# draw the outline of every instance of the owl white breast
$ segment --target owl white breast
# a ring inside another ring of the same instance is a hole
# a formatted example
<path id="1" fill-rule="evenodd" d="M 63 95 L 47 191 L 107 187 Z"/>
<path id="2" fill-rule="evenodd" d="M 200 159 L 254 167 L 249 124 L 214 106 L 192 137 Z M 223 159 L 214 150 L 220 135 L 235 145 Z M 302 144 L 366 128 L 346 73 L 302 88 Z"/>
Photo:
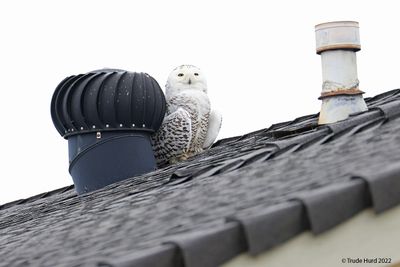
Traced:
<path id="1" fill-rule="evenodd" d="M 186 159 L 201 152 L 215 141 L 221 124 L 221 116 L 216 116 L 211 109 L 211 105 L 207 93 L 207 85 L 205 77 L 199 68 L 189 65 L 183 65 L 174 69 L 169 76 L 166 86 L 167 111 L 161 127 L 157 133 L 153 136 L 152 141 L 155 154 L 158 165 L 160 166 Z M 214 118 L 211 124 L 210 123 L 210 116 Z M 213 128 L 210 132 L 210 126 Z"/>

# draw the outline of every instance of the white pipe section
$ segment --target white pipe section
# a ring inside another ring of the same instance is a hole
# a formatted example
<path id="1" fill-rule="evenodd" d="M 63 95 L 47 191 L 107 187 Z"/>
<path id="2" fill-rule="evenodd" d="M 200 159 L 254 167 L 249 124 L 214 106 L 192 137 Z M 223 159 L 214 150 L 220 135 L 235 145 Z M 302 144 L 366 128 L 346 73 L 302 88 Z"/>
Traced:
<path id="1" fill-rule="evenodd" d="M 356 52 L 361 49 L 358 22 L 350 21 L 340 21 L 336 22 L 331 22 L 320 24 L 315 26 L 316 36 L 316 52 L 321 55 L 322 71 L 323 82 L 321 95 L 322 103 L 319 120 L 319 124 L 333 123 L 347 118 L 350 114 L 359 112 L 366 111 L 367 107 L 362 96 L 363 92 L 358 89 L 359 83 L 357 72 Z"/>
<path id="2" fill-rule="evenodd" d="M 356 57 L 356 53 L 352 51 L 340 50 L 332 50 L 321 53 L 322 73 L 323 80 L 322 91 L 323 93 L 327 93 L 342 90 L 358 88 L 359 81 L 358 81 Z"/>

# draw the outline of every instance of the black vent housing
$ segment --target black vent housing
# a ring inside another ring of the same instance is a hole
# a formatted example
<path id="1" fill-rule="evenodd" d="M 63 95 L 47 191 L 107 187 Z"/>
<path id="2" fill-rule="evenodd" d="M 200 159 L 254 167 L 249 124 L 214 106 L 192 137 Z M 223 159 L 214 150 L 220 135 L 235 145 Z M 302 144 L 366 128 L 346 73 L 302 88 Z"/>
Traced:
<path id="1" fill-rule="evenodd" d="M 78 134 L 102 131 L 129 130 L 154 132 L 157 131 L 161 124 L 165 113 L 166 105 L 164 94 L 156 80 L 146 73 L 138 73 L 115 69 L 103 69 L 83 74 L 75 75 L 65 78 L 57 87 L 52 98 L 51 109 L 52 120 L 59 133 L 65 138 Z"/>
<path id="2" fill-rule="evenodd" d="M 51 104 L 51 113 L 53 122 L 60 135 L 68 140 L 69 160 L 69 171 L 73 179 L 76 191 L 80 194 L 92 191 L 122 180 L 155 170 L 157 168 L 150 136 L 159 129 L 165 115 L 166 103 L 164 95 L 156 80 L 147 74 L 115 69 L 104 69 L 68 77 L 59 84 L 54 92 Z"/>

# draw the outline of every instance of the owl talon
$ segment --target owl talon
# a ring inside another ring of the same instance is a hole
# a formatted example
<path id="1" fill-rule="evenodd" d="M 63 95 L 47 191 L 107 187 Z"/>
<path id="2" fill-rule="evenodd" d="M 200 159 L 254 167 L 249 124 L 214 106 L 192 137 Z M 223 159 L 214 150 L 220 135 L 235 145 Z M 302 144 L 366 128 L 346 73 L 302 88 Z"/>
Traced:
<path id="1" fill-rule="evenodd" d="M 171 158 L 169 161 L 170 164 L 175 164 L 179 162 L 187 160 L 190 156 L 186 153 L 182 155 L 181 155 L 178 157 Z"/>
<path id="2" fill-rule="evenodd" d="M 204 150 L 201 148 L 197 148 L 196 147 L 195 152 L 194 154 L 198 154 L 203 152 Z"/>
<path id="3" fill-rule="evenodd" d="M 190 156 L 188 156 L 190 155 L 186 153 L 182 155 L 181 155 L 179 159 L 181 161 L 187 160 Z"/>
<path id="4" fill-rule="evenodd" d="M 176 158 L 171 158 L 169 161 L 170 164 L 175 164 L 179 162 L 180 161 Z"/>

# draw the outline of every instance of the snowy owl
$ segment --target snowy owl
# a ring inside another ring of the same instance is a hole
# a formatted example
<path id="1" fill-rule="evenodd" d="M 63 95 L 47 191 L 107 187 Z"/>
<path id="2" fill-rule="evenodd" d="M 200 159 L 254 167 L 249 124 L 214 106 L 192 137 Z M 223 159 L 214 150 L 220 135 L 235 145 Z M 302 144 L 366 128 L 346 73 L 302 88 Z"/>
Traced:
<path id="1" fill-rule="evenodd" d="M 157 133 L 152 136 L 152 143 L 156 159 L 158 166 L 163 166 L 169 163 L 175 163 L 195 155 L 210 147 L 216 139 L 220 129 L 222 121 L 222 117 L 220 113 L 211 109 L 211 105 L 207 93 L 207 85 L 205 77 L 199 68 L 191 65 L 183 65 L 176 68 L 170 73 L 166 86 L 166 92 L 167 109 L 165 117 L 161 126 Z"/>

